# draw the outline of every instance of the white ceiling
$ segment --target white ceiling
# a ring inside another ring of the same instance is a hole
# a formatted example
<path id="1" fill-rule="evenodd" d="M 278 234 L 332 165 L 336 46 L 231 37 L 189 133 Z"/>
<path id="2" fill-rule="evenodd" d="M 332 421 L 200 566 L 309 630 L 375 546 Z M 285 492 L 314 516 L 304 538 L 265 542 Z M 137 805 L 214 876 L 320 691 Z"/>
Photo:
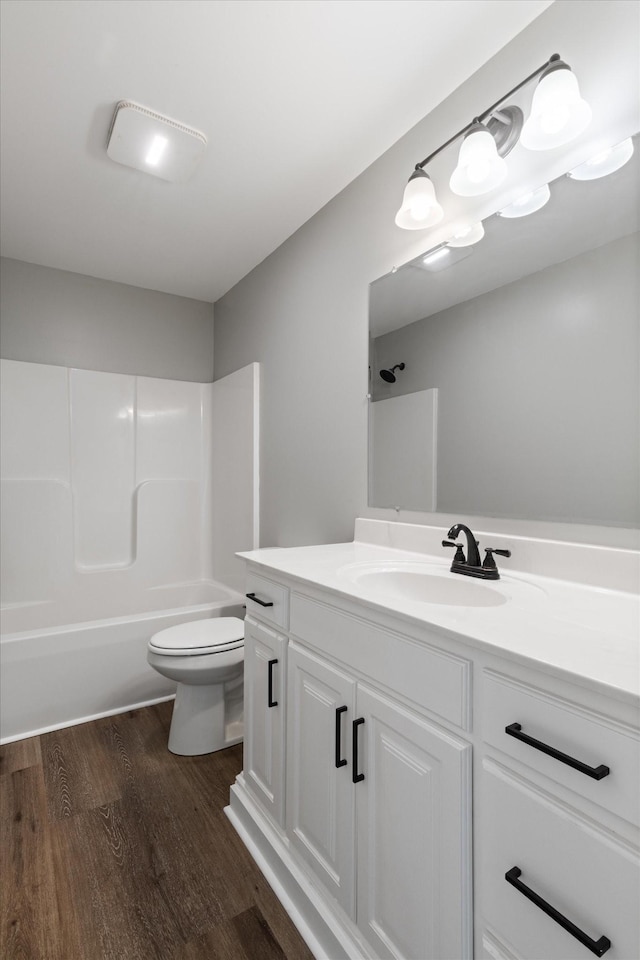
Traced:
<path id="1" fill-rule="evenodd" d="M 1 253 L 5 256 L 208 301 L 218 299 L 547 7 L 551 0 L 83 0 L 2 0 L 2 186 Z M 203 162 L 189 183 L 171 184 L 111 162 L 106 155 L 106 140 L 115 103 L 128 98 L 205 132 L 209 143 Z"/>

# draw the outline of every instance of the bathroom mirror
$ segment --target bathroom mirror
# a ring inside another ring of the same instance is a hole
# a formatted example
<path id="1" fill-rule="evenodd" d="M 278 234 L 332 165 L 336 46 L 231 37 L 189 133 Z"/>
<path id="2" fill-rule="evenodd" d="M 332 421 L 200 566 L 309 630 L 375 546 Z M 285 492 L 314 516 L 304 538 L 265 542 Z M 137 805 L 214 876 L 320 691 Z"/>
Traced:
<path id="1" fill-rule="evenodd" d="M 639 143 L 635 136 L 633 157 L 620 170 L 598 179 L 579 180 L 564 176 L 551 183 L 547 205 L 529 215 L 511 219 L 496 213 L 484 221 L 485 237 L 472 246 L 435 248 L 370 284 L 369 505 L 421 511 L 629 527 L 640 526 L 639 270 Z"/>

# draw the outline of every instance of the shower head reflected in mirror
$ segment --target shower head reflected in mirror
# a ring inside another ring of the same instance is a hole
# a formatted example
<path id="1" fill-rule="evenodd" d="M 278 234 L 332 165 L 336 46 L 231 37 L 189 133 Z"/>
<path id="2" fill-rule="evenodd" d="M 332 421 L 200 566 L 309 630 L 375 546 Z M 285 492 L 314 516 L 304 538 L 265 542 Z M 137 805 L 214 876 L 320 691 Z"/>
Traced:
<path id="1" fill-rule="evenodd" d="M 384 369 L 380 370 L 379 375 L 385 382 L 390 383 L 396 383 L 396 377 L 394 371 L 398 370 L 402 371 L 406 368 L 404 363 L 399 363 L 389 369 Z"/>

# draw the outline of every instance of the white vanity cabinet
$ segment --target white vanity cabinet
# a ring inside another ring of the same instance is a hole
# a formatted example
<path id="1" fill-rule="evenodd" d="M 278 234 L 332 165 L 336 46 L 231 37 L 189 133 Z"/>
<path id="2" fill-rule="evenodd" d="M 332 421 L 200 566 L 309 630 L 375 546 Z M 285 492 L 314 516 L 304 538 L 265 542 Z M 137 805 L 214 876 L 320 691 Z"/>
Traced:
<path id="1" fill-rule="evenodd" d="M 286 639 L 267 626 L 247 615 L 245 619 L 244 698 L 245 724 L 244 751 L 244 778 L 247 787 L 277 824 L 284 826 L 285 758 L 284 754 L 285 730 Z"/>
<path id="2" fill-rule="evenodd" d="M 551 671 L 532 657 L 508 654 L 498 645 L 477 644 L 465 637 L 466 614 L 447 631 L 346 594 L 271 568 L 267 550 L 264 566 L 249 565 L 245 652 L 245 767 L 233 788 L 228 814 L 319 960 L 472 960 L 586 960 L 599 953 L 609 960 L 636 960 L 640 955 L 640 741 L 637 698 L 613 695 L 566 671 Z"/>

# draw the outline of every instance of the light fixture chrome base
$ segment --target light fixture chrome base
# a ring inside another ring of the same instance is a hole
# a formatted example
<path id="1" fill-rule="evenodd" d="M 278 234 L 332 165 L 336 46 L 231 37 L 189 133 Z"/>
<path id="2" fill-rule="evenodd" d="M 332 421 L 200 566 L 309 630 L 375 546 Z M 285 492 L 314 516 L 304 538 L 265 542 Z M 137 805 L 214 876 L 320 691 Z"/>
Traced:
<path id="1" fill-rule="evenodd" d="M 524 121 L 523 111 L 517 106 L 498 107 L 489 119 L 485 121 L 485 125 L 494 138 L 498 155 L 502 158 L 506 157 L 513 149 L 519 140 Z"/>

